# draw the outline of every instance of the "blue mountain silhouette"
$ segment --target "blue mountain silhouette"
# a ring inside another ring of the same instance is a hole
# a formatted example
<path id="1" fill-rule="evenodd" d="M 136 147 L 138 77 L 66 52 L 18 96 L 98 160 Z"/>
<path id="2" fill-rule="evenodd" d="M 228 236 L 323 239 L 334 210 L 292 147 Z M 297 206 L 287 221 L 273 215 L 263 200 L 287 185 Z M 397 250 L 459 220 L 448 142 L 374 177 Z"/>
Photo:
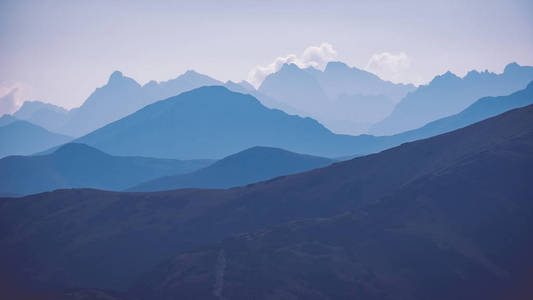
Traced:
<path id="1" fill-rule="evenodd" d="M 10 174 L 0 181 L 0 193 L 24 195 L 67 188 L 94 188 L 112 190 L 120 190 L 157 177 L 191 172 L 212 163 L 212 161 L 206 160 L 181 161 L 177 160 L 136 157 L 118 157 L 109 155 L 101 151 L 83 144 L 71 143 L 62 146 L 52 154 L 35 156 L 11 156 L 0 159 L 0 173 Z"/>
<path id="2" fill-rule="evenodd" d="M 46 150 L 57 145 L 60 145 L 69 141 L 73 138 L 70 137 L 50 132 L 43 128 L 26 121 L 20 120 L 15 121 L 11 120 L 8 124 L 0 127 L 0 158 L 10 155 L 27 155 Z"/>

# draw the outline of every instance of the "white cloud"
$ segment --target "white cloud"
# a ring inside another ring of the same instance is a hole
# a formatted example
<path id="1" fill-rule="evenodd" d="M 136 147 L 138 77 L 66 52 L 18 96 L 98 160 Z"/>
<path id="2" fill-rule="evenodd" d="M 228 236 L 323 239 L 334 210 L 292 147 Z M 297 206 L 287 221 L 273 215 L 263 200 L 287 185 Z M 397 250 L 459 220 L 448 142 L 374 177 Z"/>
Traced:
<path id="1" fill-rule="evenodd" d="M 313 67 L 319 69 L 324 69 L 328 62 L 337 60 L 337 53 L 331 44 L 327 43 L 323 43 L 319 46 L 311 46 L 305 49 L 303 53 L 299 56 L 292 54 L 282 57 L 277 57 L 271 64 L 264 66 L 256 66 L 249 72 L 248 81 L 257 88 L 268 75 L 277 72 L 284 64 L 289 63 L 295 64 L 301 68 Z"/>
<path id="2" fill-rule="evenodd" d="M 4 82 L 5 83 L 0 83 L 0 116 L 7 114 L 11 114 L 17 111 L 23 103 L 23 99 L 27 99 L 30 89 L 30 87 L 26 84 L 20 82 L 16 83 L 9 84 Z"/>
<path id="3" fill-rule="evenodd" d="M 0 97 L 0 116 L 4 115 L 5 114 L 11 114 L 15 112 L 19 107 L 20 106 L 17 95 L 19 91 L 17 88 L 14 88 L 6 93 L 3 93 L 2 97 L 1 95 Z"/>
<path id="4" fill-rule="evenodd" d="M 381 77 L 381 78 L 395 82 L 405 82 L 405 75 L 405 71 L 409 68 L 411 64 L 411 60 L 406 53 L 402 52 L 395 54 L 386 52 L 375 54 L 370 58 L 367 65 L 365 69 Z"/>

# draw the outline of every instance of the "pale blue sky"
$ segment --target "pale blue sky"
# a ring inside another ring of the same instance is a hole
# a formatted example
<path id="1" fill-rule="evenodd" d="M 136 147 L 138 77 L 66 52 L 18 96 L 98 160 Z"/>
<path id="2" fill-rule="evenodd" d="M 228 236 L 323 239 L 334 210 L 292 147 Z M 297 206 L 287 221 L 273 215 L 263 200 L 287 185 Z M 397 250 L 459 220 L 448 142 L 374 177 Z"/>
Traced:
<path id="1" fill-rule="evenodd" d="M 119 70 L 143 84 L 151 79 L 166 80 L 175 77 L 191 68 L 221 80 L 247 80 L 250 71 L 258 65 L 267 66 L 277 58 L 293 54 L 299 56 L 308 47 L 329 43 L 337 53 L 336 58 L 358 68 L 366 68 L 372 55 L 386 52 L 407 62 L 396 69 L 380 74 L 388 79 L 405 82 L 426 82 L 437 74 L 450 70 L 460 75 L 471 69 L 501 72 L 506 64 L 512 61 L 533 66 L 533 1 L 315 1 L 200 1 L 39 1 L 3 0 L 0 4 L 0 96 L 13 87 L 19 87 L 21 100 L 38 99 L 68 107 L 79 106 L 95 88 L 104 84 L 113 70 Z"/>

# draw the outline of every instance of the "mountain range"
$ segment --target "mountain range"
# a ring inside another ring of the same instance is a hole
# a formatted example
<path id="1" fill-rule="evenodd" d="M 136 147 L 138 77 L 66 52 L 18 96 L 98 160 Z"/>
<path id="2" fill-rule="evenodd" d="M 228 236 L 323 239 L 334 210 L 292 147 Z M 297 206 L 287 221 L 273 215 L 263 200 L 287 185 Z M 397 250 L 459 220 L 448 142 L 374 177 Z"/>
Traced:
<path id="1" fill-rule="evenodd" d="M 152 180 L 138 185 L 128 191 L 154 191 L 169 190 L 183 188 L 227 188 L 245 185 L 274 178 L 280 176 L 307 171 L 313 169 L 326 166 L 334 162 L 333 160 L 325 158 L 294 153 L 280 149 L 267 147 L 254 147 L 224 158 L 206 167 L 191 173 L 181 175 L 169 176 Z"/>
<path id="2" fill-rule="evenodd" d="M 61 157 L 53 161 L 62 161 L 65 166 L 68 161 L 72 160 L 68 175 L 63 171 L 42 166 L 56 165 L 49 162 L 52 153 L 61 147 L 59 146 L 48 152 L 46 158 L 16 157 L 0 160 L 0 170 L 6 174 L 14 174 L 1 183 L 0 193 L 4 195 L 18 195 L 48 191 L 59 188 L 84 187 L 118 190 L 138 185 L 131 190 L 142 191 L 169 190 L 186 187 L 223 188 L 248 184 L 278 176 L 299 172 L 329 164 L 331 160 L 296 154 L 279 149 L 264 147 L 256 147 L 228 157 L 212 165 L 191 174 L 185 174 L 200 168 L 205 160 L 182 162 L 191 164 L 196 163 L 195 168 L 179 167 L 172 168 L 165 173 L 154 173 L 146 170 L 133 176 L 126 176 L 131 169 L 130 165 L 110 162 L 116 160 L 123 161 L 132 160 L 157 162 L 160 166 L 164 160 L 113 157 L 86 146 L 78 146 L 78 152 L 72 151 L 70 157 Z M 482 98 L 458 114 L 432 122 L 418 129 L 387 137 L 381 137 L 370 140 L 360 149 L 362 154 L 392 147 L 406 142 L 429 137 L 461 128 L 511 109 L 533 104 L 533 81 L 525 89 L 506 96 Z M 116 166 L 115 171 L 126 170 L 121 179 L 113 177 L 110 183 L 101 181 L 108 178 L 99 176 L 112 165 Z M 15 130 L 10 136 L 29 136 L 36 127 L 27 124 L 21 131 L 18 126 L 8 127 L 6 131 Z M 4 115 L 0 120 L 5 125 L 18 120 L 10 115 Z M 108 159 L 87 160 L 83 166 L 79 160 L 92 157 L 107 157 Z M 27 153 L 35 153 L 35 147 L 30 147 L 23 150 Z M 93 166 L 101 172 L 96 172 L 88 166 Z M 48 143 L 58 143 L 51 140 L 43 139 Z M 106 161 L 105 166 L 99 165 L 100 161 Z M 5 145 L 10 145 L 9 139 L 5 139 Z M 164 175 L 178 175 L 159 178 L 155 178 Z M 142 182 L 150 178 L 150 182 Z M 174 160 L 168 160 L 176 164 Z M 72 183 L 69 178 L 73 178 Z"/>
<path id="3" fill-rule="evenodd" d="M 105 85 L 97 89 L 86 99 L 82 105 L 69 111 L 54 105 L 37 101 L 26 101 L 14 115 L 19 119 L 26 120 L 49 130 L 76 137 L 86 134 L 94 130 L 128 115 L 155 101 L 167 98 L 192 89 L 207 85 L 220 85 L 224 83 L 190 70 L 174 79 L 162 82 L 151 81 L 142 86 L 131 78 L 125 76 L 119 71 L 113 72 Z M 249 84 L 243 82 L 231 85 L 232 87 L 249 88 Z"/>
<path id="4" fill-rule="evenodd" d="M 532 230 L 533 226 L 533 189 L 529 181 L 533 174 L 533 104 L 439 136 L 404 144 L 388 150 L 295 175 L 290 175 L 243 187 L 224 190 L 201 190 L 191 189 L 152 193 L 122 193 L 91 190 L 62 190 L 14 199 L 0 199 L 0 272 L 14 283 L 8 287 L 14 290 L 18 284 L 38 290 L 44 287 L 86 287 L 119 289 L 144 299 L 200 298 L 204 299 L 295 298 L 344 298 L 356 294 L 368 299 L 499 299 L 503 295 L 516 299 L 525 299 L 532 293 L 527 281 L 533 268 L 528 258 L 533 248 Z"/>
<path id="5" fill-rule="evenodd" d="M 505 68 L 503 73 L 497 74 L 485 71 L 485 72 L 470 71 L 467 75 L 461 78 L 450 72 L 435 77 L 429 84 L 420 86 L 400 101 L 389 116 L 380 122 L 372 126 L 368 133 L 379 135 L 390 135 L 418 128 L 432 121 L 458 113 L 480 98 L 487 96 L 502 96 L 525 88 L 533 79 L 533 66 L 520 66 L 515 63 L 510 63 Z"/>
<path id="6" fill-rule="evenodd" d="M 229 91 L 223 87 L 203 87 L 153 104 L 123 119 L 113 123 L 77 140 L 114 155 L 158 157 L 186 159 L 221 158 L 258 145 L 285 149 L 289 151 L 327 157 L 336 157 L 374 153 L 407 142 L 422 138 L 426 138 L 460 128 L 511 109 L 526 105 L 532 102 L 533 85 L 529 84 L 525 90 L 506 96 L 480 100 L 460 114 L 433 122 L 418 129 L 395 135 L 378 137 L 367 135 L 354 136 L 334 134 L 312 119 L 288 115 L 281 111 L 266 108 L 250 95 L 245 95 Z"/>
<path id="7" fill-rule="evenodd" d="M 120 157 L 112 156 L 83 144 L 71 143 L 59 147 L 53 154 L 32 156 L 12 156 L 0 159 L 0 172 L 8 175 L 0 181 L 0 194 L 23 195 L 68 188 L 94 188 L 110 190 L 122 190 L 148 180 L 167 175 L 173 175 L 191 172 L 211 164 L 212 160 L 196 160 L 186 161 L 137 157 Z"/>
<path id="8" fill-rule="evenodd" d="M 167 98 L 188 90 L 206 85 L 220 84 L 221 83 L 207 76 L 192 71 L 188 71 L 174 79 L 160 83 L 151 81 L 142 86 L 132 79 L 123 75 L 120 71 L 115 71 L 110 77 L 106 85 L 95 90 L 80 107 L 73 110 L 68 122 L 64 125 L 62 131 L 73 136 L 78 136 L 86 134 L 109 123 L 122 118 L 158 100 Z"/>
<path id="9" fill-rule="evenodd" d="M 174 79 L 162 82 L 151 81 L 142 86 L 134 80 L 117 71 L 112 73 L 107 83 L 93 92 L 80 107 L 68 111 L 60 107 L 38 101 L 27 101 L 13 116 L 28 121 L 52 131 L 75 137 L 81 136 L 130 114 L 151 103 L 203 86 L 222 85 L 233 91 L 251 94 L 267 107 L 280 109 L 292 114 L 314 117 L 335 131 L 346 133 L 359 133 L 371 123 L 378 121 L 387 116 L 394 106 L 406 93 L 415 89 L 413 85 L 394 84 L 383 80 L 371 73 L 352 67 L 340 62 L 330 62 L 323 72 L 313 68 L 301 69 L 294 65 L 285 65 L 277 72 L 267 77 L 258 91 L 246 81 L 237 83 L 230 81 L 224 83 L 202 74 L 190 70 Z"/>
<path id="10" fill-rule="evenodd" d="M 460 128 L 511 109 L 532 103 L 533 85 L 529 84 L 526 89 L 506 96 L 482 98 L 460 113 L 434 121 L 420 128 L 391 136 L 376 137 L 367 135 L 355 136 L 335 135 L 313 120 L 288 115 L 280 111 L 265 108 L 254 99 L 250 100 L 253 105 L 244 105 L 250 101 L 237 101 L 227 99 L 251 97 L 229 92 L 223 88 L 209 88 L 212 92 L 195 92 L 195 97 L 187 96 L 188 101 L 198 105 L 186 105 L 176 110 L 167 110 L 168 106 L 180 107 L 179 100 L 167 100 L 175 104 L 165 105 L 165 101 L 154 103 L 154 108 L 143 110 L 115 123 L 121 124 L 121 139 L 127 140 L 128 145 L 125 150 L 115 137 L 116 132 L 109 128 L 117 125 L 107 126 L 78 141 L 83 142 L 115 155 L 158 157 L 163 154 L 165 158 L 192 158 L 199 159 L 224 157 L 257 145 L 270 146 L 287 149 L 291 151 L 329 157 L 356 156 L 380 151 L 406 142 L 429 137 Z M 49 132 L 39 126 L 27 123 L 23 126 L 4 126 L 17 120 L 14 116 L 4 115 L 0 120 L 0 126 L 4 125 L 0 133 L 0 143 L 3 147 L 2 155 L 25 155 L 37 153 L 50 154 L 59 147 L 53 147 L 68 142 L 70 138 Z M 168 126 L 155 115 L 160 113 L 166 115 L 168 121 L 178 127 L 186 124 L 193 130 L 189 133 L 165 128 L 160 136 L 151 134 L 149 127 L 145 128 L 145 140 L 138 140 L 136 126 L 143 127 L 145 118 L 151 119 L 149 125 L 155 128 Z M 193 116 L 204 115 L 204 108 L 200 103 L 208 103 L 210 99 L 217 99 L 220 105 L 211 109 L 209 119 L 203 124 L 195 124 Z M 254 111 L 252 118 L 233 119 L 228 117 L 228 111 L 234 113 Z M 287 131 L 281 127 L 293 128 L 284 134 L 289 136 L 285 141 L 277 139 L 277 131 Z M 241 133 L 227 140 L 223 136 L 235 128 Z M 257 134 L 240 124 L 255 124 L 259 129 Z M 197 134 L 194 130 L 202 130 L 203 141 L 192 138 Z M 166 150 L 169 143 L 174 144 L 176 149 L 162 154 L 160 150 Z M 209 141 L 216 142 L 216 148 L 204 150 Z M 103 148 L 98 148 L 103 136 L 110 136 L 103 144 Z M 140 142 L 149 144 L 150 150 L 139 147 Z M 269 123 L 278 123 L 277 118 L 284 120 L 277 128 Z M 190 157 L 181 157 L 185 151 L 189 151 Z M 190 146 L 188 150 L 179 144 L 185 143 Z M 181 99 L 186 96 L 179 96 L 171 99 Z M 217 153 L 217 147 L 222 149 L 221 153 Z M 206 98 L 198 101 L 194 98 Z M 209 126 L 217 130 L 208 130 Z M 330 145 L 321 145 L 326 141 Z M 52 150 L 41 152 L 52 147 Z"/>
<path id="11" fill-rule="evenodd" d="M 246 81 L 237 83 L 230 81 L 224 83 L 202 74 L 190 70 L 174 79 L 162 82 L 151 81 L 142 86 L 134 80 L 117 71 L 111 75 L 106 85 L 95 90 L 80 107 L 68 111 L 60 107 L 37 101 L 27 101 L 13 116 L 31 122 L 48 130 L 70 136 L 79 137 L 135 112 L 149 104 L 199 87 L 213 85 L 222 85 L 233 91 L 252 95 L 267 107 L 279 109 L 291 114 L 314 118 L 336 133 L 360 134 L 367 132 L 376 135 L 390 135 L 422 126 L 431 121 L 457 113 L 481 97 L 505 95 L 525 87 L 533 78 L 533 67 L 522 66 L 512 63 L 507 66 L 502 74 L 472 71 L 462 78 L 450 73 L 435 77 L 430 83 L 416 88 L 412 85 L 396 84 L 382 80 L 376 75 L 347 65 L 341 62 L 329 62 L 323 72 L 311 67 L 302 69 L 293 64 L 286 64 L 278 71 L 268 76 L 257 90 Z"/>

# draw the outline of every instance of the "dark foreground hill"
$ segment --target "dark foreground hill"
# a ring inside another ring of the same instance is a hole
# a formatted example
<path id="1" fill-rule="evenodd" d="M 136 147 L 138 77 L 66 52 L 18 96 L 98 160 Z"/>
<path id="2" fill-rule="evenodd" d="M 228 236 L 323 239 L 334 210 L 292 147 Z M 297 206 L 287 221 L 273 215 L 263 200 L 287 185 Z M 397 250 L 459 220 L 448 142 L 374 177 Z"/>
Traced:
<path id="1" fill-rule="evenodd" d="M 331 159 L 295 153 L 276 148 L 262 147 L 254 147 L 229 156 L 216 162 L 211 165 L 197 171 L 187 174 L 158 178 L 138 185 L 129 191 L 156 191 L 169 190 L 181 188 L 226 188 L 244 185 L 265 180 L 284 175 L 302 172 L 321 167 L 327 166 L 333 162 Z"/>
<path id="2" fill-rule="evenodd" d="M 351 298 L 359 296 L 369 299 L 529 299 L 533 266 L 529 257 L 533 249 L 533 185 L 533 106 L 514 110 L 456 131 L 315 170 L 229 190 L 183 190 L 154 193 L 120 193 L 91 190 L 63 190 L 20 198 L 0 200 L 0 271 L 25 289 L 55 286 L 126 289 L 146 299 L 214 298 L 219 299 L 280 298 Z"/>
<path id="3" fill-rule="evenodd" d="M 111 190 L 121 190 L 144 181 L 167 175 L 181 174 L 191 172 L 213 163 L 209 160 L 196 160 L 186 161 L 137 157 L 122 157 L 112 156 L 83 144 L 70 143 L 62 146 L 52 154 L 37 156 L 10 156 L 0 160 L 0 173 L 7 175 L 0 181 L 0 194 L 15 194 L 22 195 L 67 188 L 95 188 Z"/>

